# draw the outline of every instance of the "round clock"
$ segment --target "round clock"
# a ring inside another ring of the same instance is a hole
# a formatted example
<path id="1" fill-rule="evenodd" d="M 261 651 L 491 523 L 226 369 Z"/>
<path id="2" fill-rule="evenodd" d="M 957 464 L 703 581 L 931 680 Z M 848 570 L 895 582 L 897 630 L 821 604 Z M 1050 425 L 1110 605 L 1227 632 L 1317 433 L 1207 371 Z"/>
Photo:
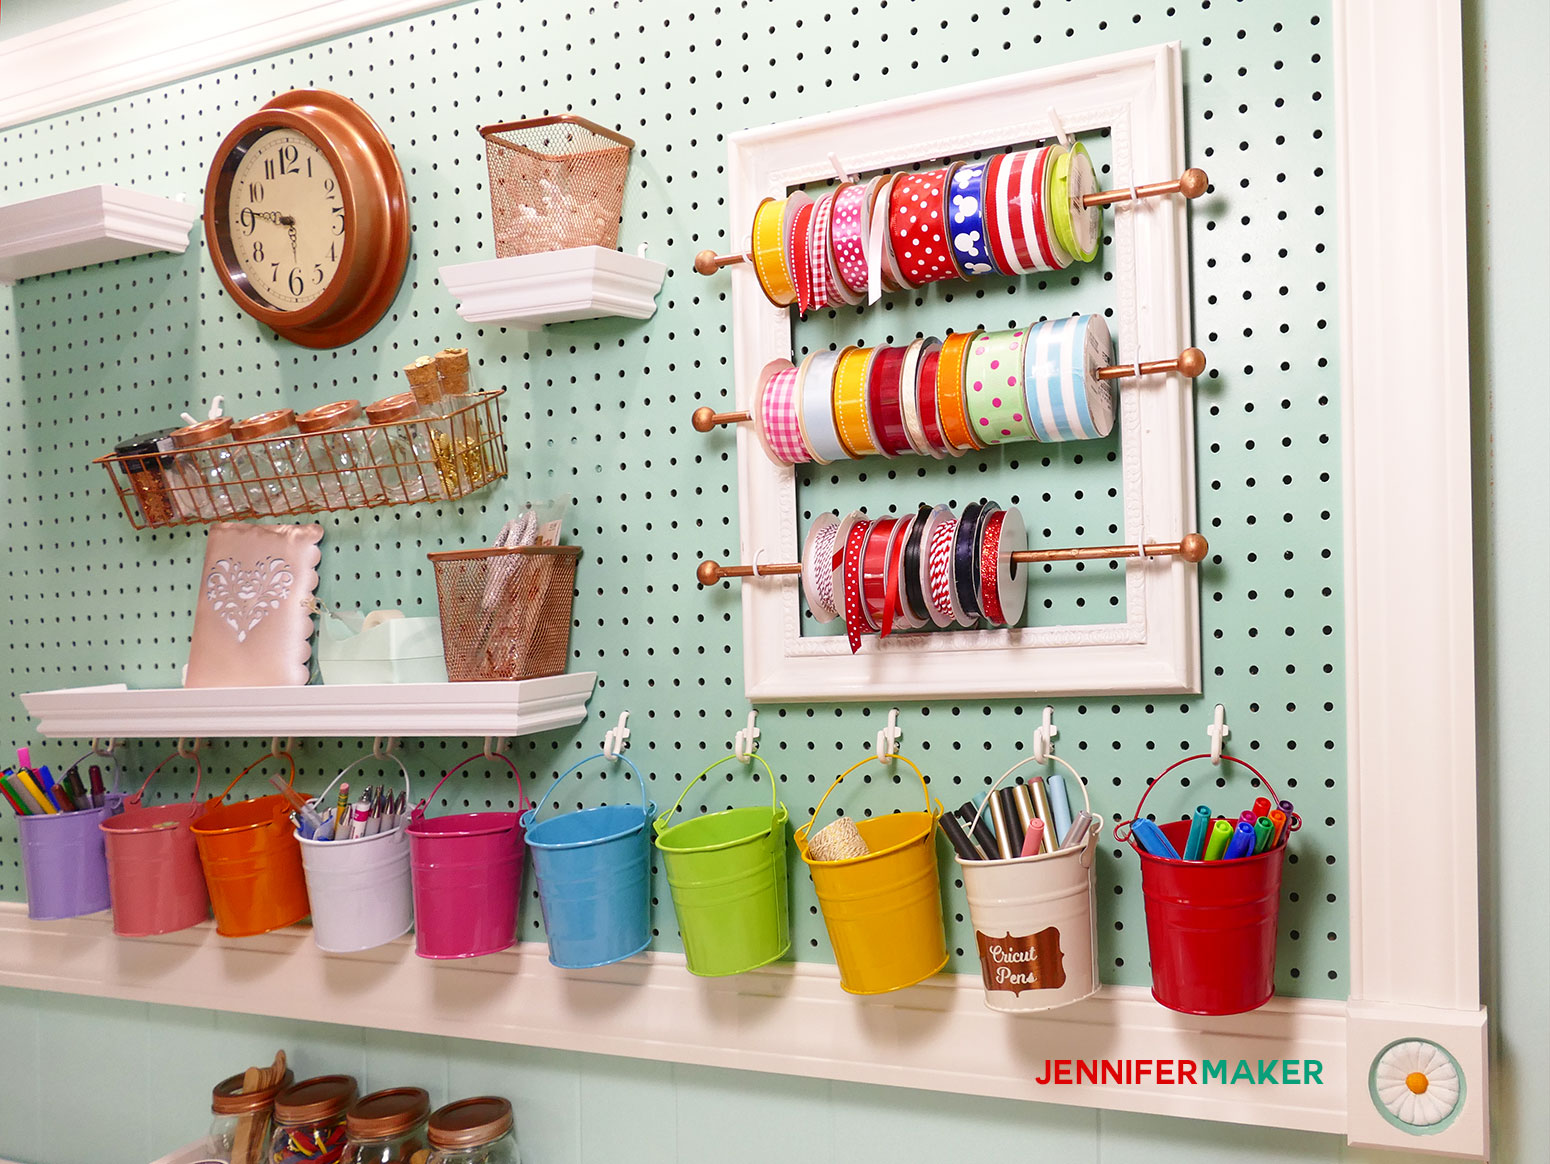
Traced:
<path id="1" fill-rule="evenodd" d="M 403 177 L 390 143 L 372 119 L 350 99 L 328 91 L 298 90 L 279 95 L 232 129 L 216 151 L 206 184 L 204 224 L 218 277 L 242 309 L 286 339 L 313 348 L 336 347 L 353 341 L 372 327 L 388 309 L 404 277 L 410 246 L 408 202 Z"/>

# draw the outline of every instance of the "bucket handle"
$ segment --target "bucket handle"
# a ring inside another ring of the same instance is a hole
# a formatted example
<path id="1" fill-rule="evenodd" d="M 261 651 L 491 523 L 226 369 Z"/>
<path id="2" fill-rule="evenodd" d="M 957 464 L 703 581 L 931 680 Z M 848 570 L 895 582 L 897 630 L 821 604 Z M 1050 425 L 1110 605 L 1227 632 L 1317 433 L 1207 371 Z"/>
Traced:
<path id="1" fill-rule="evenodd" d="M 214 798 L 217 802 L 224 801 L 226 797 L 241 779 L 254 769 L 272 759 L 284 759 L 288 764 L 290 769 L 289 786 L 293 787 L 296 775 L 296 767 L 294 759 L 289 752 L 283 751 L 276 752 L 272 751 L 262 756 L 244 769 L 232 780 L 218 797 Z"/>
<path id="2" fill-rule="evenodd" d="M 138 806 L 141 802 L 146 788 L 154 777 L 170 762 L 174 759 L 179 758 L 179 753 L 175 751 L 162 760 L 150 773 L 137 791 L 125 800 Z M 202 780 L 202 764 L 196 752 L 192 758 L 196 768 L 196 780 L 191 798 L 191 802 L 197 801 L 200 784 Z"/>
<path id="3" fill-rule="evenodd" d="M 658 817 L 653 823 L 654 832 L 659 833 L 663 831 L 669 818 L 675 813 L 690 789 L 717 767 L 725 762 L 740 758 L 733 754 L 729 754 L 711 764 L 685 786 L 679 797 L 669 809 Z M 752 753 L 752 758 L 760 763 L 768 773 L 772 792 L 772 812 L 778 812 L 779 807 L 775 786 L 776 782 L 773 772 L 767 762 L 756 753 Z"/>
<path id="4" fill-rule="evenodd" d="M 402 761 L 395 753 L 390 752 L 380 755 L 374 750 L 352 762 L 339 772 L 326 788 L 310 800 L 314 807 L 325 804 L 329 793 L 344 776 L 367 761 L 375 759 L 391 759 L 400 767 L 405 783 L 405 803 L 408 804 L 412 798 L 409 773 Z"/>
<path id="5" fill-rule="evenodd" d="M 454 774 L 475 761 L 487 758 L 486 753 L 478 753 L 470 756 L 446 772 L 430 793 L 415 805 L 411 813 L 411 821 L 416 822 L 425 819 L 425 810 L 447 780 Z M 519 813 L 533 806 L 525 792 L 519 770 L 510 758 L 499 752 L 494 752 L 488 758 L 497 759 L 507 764 L 517 781 L 519 793 Z M 370 754 L 355 762 L 357 764 L 374 757 Z M 408 787 L 408 774 L 405 768 L 406 790 Z M 391 758 L 398 759 L 396 755 Z M 401 769 L 403 764 L 399 761 Z"/>
<path id="6" fill-rule="evenodd" d="M 1050 752 L 1046 757 L 1038 757 L 1031 755 L 1016 763 L 992 784 L 982 800 L 969 831 L 972 835 L 988 805 L 990 798 L 1004 781 L 1024 765 L 1045 760 L 1053 760 L 1067 769 L 1075 780 L 1083 796 L 1084 808 L 1091 814 L 1091 805 L 1087 790 L 1086 783 L 1071 765 L 1061 757 Z M 1057 837 L 1053 843 L 1058 851 L 1062 838 Z M 1091 858 L 1083 861 L 1084 867 L 1088 866 Z M 1097 829 L 1093 828 L 1092 836 L 1096 836 Z M 1095 819 L 1094 826 L 1099 823 Z"/>
<path id="7" fill-rule="evenodd" d="M 921 781 L 926 803 L 926 813 L 939 817 L 941 807 L 939 801 L 934 814 L 929 787 L 920 768 L 907 758 L 896 753 L 890 753 L 885 755 L 873 755 L 865 757 L 840 774 L 831 784 L 813 811 L 811 818 L 796 830 L 805 840 L 829 796 L 848 775 L 869 762 L 885 762 L 896 759 L 901 760 L 910 767 Z"/>
<path id="8" fill-rule="evenodd" d="M 603 753 L 599 752 L 574 764 L 556 777 L 550 791 L 534 806 L 532 824 L 536 826 L 538 814 L 547 804 L 552 793 L 560 788 L 565 778 L 578 769 L 596 759 L 608 759 Z M 621 754 L 614 758 L 624 762 L 634 773 L 640 788 L 643 813 L 649 811 L 643 777 L 638 768 L 625 755 Z"/>
<path id="9" fill-rule="evenodd" d="M 1162 779 L 1184 764 L 1201 759 L 1212 759 L 1211 753 L 1199 753 L 1176 761 L 1155 778 L 1144 792 L 1132 818 L 1114 826 L 1113 833 L 1115 841 L 1134 843 L 1131 837 L 1131 826 L 1140 818 L 1147 797 Z M 1266 777 L 1246 761 L 1224 752 L 1219 758 L 1242 766 L 1259 779 L 1269 793 L 1273 802 L 1279 802 L 1278 795 Z M 1293 819 L 1288 821 L 1287 832 L 1295 831 L 1301 828 L 1301 817 L 1293 813 Z M 1125 830 L 1123 837 L 1121 829 Z"/>

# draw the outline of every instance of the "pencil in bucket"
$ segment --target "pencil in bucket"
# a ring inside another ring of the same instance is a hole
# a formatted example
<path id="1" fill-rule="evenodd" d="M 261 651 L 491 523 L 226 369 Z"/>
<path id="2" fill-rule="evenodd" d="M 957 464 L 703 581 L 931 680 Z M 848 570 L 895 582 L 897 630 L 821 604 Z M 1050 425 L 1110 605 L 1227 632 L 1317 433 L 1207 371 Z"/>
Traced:
<path id="1" fill-rule="evenodd" d="M 934 832 L 942 805 L 933 805 L 924 775 L 917 766 L 900 755 L 869 756 L 843 772 L 826 790 L 810 821 L 795 830 L 794 841 L 809 870 L 834 953 L 843 990 L 856 994 L 876 994 L 901 989 L 924 980 L 944 968 L 947 959 Z M 814 832 L 823 805 L 845 777 L 868 762 L 885 762 L 900 759 L 920 778 L 927 805 L 923 811 L 899 812 L 853 821 L 846 816 Z"/>
<path id="2" fill-rule="evenodd" d="M 997 803 L 998 789 L 1020 768 L 1040 758 L 1029 757 L 1015 765 L 993 783 L 967 831 L 943 826 L 956 851 L 980 958 L 986 1007 L 1011 1013 L 1049 1010 L 1081 1000 L 1098 990 L 1094 860 L 1101 823 L 1092 814 L 1085 783 L 1066 761 L 1052 754 L 1046 758 L 1064 766 L 1081 794 L 1085 810 L 1072 825 L 1062 779 L 1058 799 L 1045 794 L 1042 778 L 1009 787 Z M 964 840 L 981 833 L 981 817 L 994 821 L 999 846 L 980 859 L 980 849 Z M 1030 831 L 1037 838 L 1024 845 Z M 1054 788 L 1058 774 L 1049 779 Z"/>
<path id="3" fill-rule="evenodd" d="M 55 920 L 107 910 L 111 901 L 104 838 L 99 825 L 120 810 L 125 800 L 119 790 L 119 770 L 114 762 L 114 785 L 103 806 L 56 810 L 41 765 L 35 774 L 28 772 L 49 807 L 42 813 L 16 816 L 28 905 L 28 917 L 35 920 Z"/>
<path id="4" fill-rule="evenodd" d="M 1264 849 L 1240 856 L 1229 850 L 1218 855 L 1219 845 L 1206 849 L 1206 859 L 1184 859 L 1180 854 L 1191 854 L 1192 818 L 1156 825 L 1142 816 L 1145 800 L 1163 779 L 1181 765 L 1210 757 L 1201 753 L 1173 763 L 1147 788 L 1132 819 L 1115 827 L 1114 839 L 1129 843 L 1139 857 L 1155 998 L 1167 1008 L 1190 1014 L 1223 1015 L 1247 1012 L 1264 1004 L 1274 993 L 1275 953 L 1282 874 L 1289 836 L 1301 823 L 1295 817 L 1276 830 Z M 1268 804 L 1278 803 L 1266 777 L 1244 761 L 1223 753 L 1221 759 L 1247 769 L 1269 792 Z"/>
<path id="5" fill-rule="evenodd" d="M 786 846 L 787 808 L 778 802 L 773 772 L 761 756 L 752 755 L 764 768 L 771 787 L 771 805 L 736 808 L 690 817 L 676 824 L 668 824 L 690 790 L 719 765 L 738 758 L 734 754 L 721 758 L 688 782 L 674 806 L 654 821 L 655 844 L 662 857 L 690 973 L 710 977 L 736 975 L 780 959 L 790 947 Z"/>
<path id="6" fill-rule="evenodd" d="M 168 763 L 184 754 L 175 750 L 153 769 L 121 814 L 103 820 L 100 825 L 105 844 L 115 934 L 128 937 L 152 936 L 184 930 L 209 918 L 209 899 L 192 826 L 208 807 L 198 797 L 203 771 L 197 753 L 187 756 L 195 765 L 196 777 L 190 800 L 148 806 L 141 804 L 146 788 Z"/>
<path id="7" fill-rule="evenodd" d="M 355 952 L 381 946 L 407 933 L 414 923 L 407 821 L 369 835 L 318 840 L 296 831 L 311 905 L 313 941 L 321 951 L 337 953 Z M 373 751 L 348 765 L 311 803 L 320 811 L 329 811 L 329 792 L 349 773 L 372 759 L 390 759 L 398 765 L 404 782 L 404 804 L 412 802 L 409 773 L 397 755 Z"/>
<path id="8" fill-rule="evenodd" d="M 655 804 L 647 801 L 642 775 L 627 757 L 618 756 L 631 770 L 640 789 L 641 805 L 601 806 L 570 811 L 540 821 L 536 818 L 572 773 L 594 760 L 609 758 L 600 752 L 571 766 L 557 777 L 549 793 L 524 816 L 552 963 L 566 969 L 592 968 L 616 962 L 644 950 L 650 942 L 650 852 L 647 826 L 655 815 Z"/>
<path id="9" fill-rule="evenodd" d="M 272 759 L 283 759 L 289 767 L 289 785 L 294 786 L 296 772 L 294 759 L 286 751 L 267 754 L 244 769 L 189 826 L 195 838 L 218 933 L 232 938 L 262 934 L 301 921 L 310 912 L 299 847 L 289 817 L 290 805 L 282 795 L 271 794 L 226 805 L 223 800 L 245 775 Z"/>
<path id="10" fill-rule="evenodd" d="M 501 753 L 483 754 L 506 764 L 517 781 L 519 810 L 512 812 L 471 812 L 428 818 L 424 810 L 449 777 L 482 756 L 473 755 L 447 772 L 429 796 L 415 805 L 408 828 L 410 847 L 417 955 L 429 959 L 471 958 L 503 951 L 515 943 L 525 850 L 523 811 L 530 806 L 515 765 Z"/>

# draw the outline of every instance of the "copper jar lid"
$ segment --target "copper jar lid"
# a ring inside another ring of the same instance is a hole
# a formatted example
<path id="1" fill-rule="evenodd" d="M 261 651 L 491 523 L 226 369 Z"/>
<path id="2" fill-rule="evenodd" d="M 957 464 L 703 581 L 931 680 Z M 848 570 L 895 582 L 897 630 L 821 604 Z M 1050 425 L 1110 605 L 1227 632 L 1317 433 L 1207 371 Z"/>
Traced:
<path id="1" fill-rule="evenodd" d="M 351 1140 L 362 1139 L 374 1140 L 396 1138 L 410 1131 L 425 1121 L 430 1111 L 429 1093 L 421 1088 L 405 1087 L 378 1091 L 360 1099 L 349 1109 L 346 1121 L 348 1135 Z"/>
<path id="2" fill-rule="evenodd" d="M 208 443 L 230 434 L 233 422 L 229 417 L 219 417 L 200 422 L 176 430 L 170 435 L 176 448 L 186 448 Z"/>
<path id="3" fill-rule="evenodd" d="M 292 426 L 295 421 L 295 412 L 290 409 L 279 409 L 265 412 L 234 423 L 231 429 L 233 440 L 243 441 L 260 439 L 282 431 Z"/>
<path id="4" fill-rule="evenodd" d="M 293 1085 L 282 1092 L 275 1098 L 274 1111 L 276 1121 L 292 1125 L 320 1123 L 342 1114 L 355 1098 L 357 1093 L 357 1081 L 349 1075 L 332 1075 L 312 1078 Z"/>
<path id="5" fill-rule="evenodd" d="M 346 400 L 316 407 L 296 416 L 295 421 L 298 428 L 302 433 L 310 434 L 355 425 L 361 420 L 361 409 L 359 400 Z"/>
<path id="6" fill-rule="evenodd" d="M 244 1074 L 236 1074 L 216 1085 L 212 1092 L 211 1109 L 215 1115 L 242 1115 L 265 1110 L 271 1107 L 276 1096 L 294 1082 L 294 1072 L 287 1070 L 281 1080 L 269 1087 L 251 1092 L 243 1092 Z"/>
<path id="7" fill-rule="evenodd" d="M 427 1130 L 427 1140 L 435 1148 L 467 1148 L 483 1146 L 493 1142 L 510 1131 L 513 1125 L 512 1109 L 508 1100 L 500 1097 L 486 1096 L 462 1100 L 444 1106 L 431 1115 Z"/>
<path id="8" fill-rule="evenodd" d="M 382 424 L 400 422 L 412 419 L 418 415 L 419 405 L 413 394 L 409 392 L 403 392 L 386 397 L 365 407 L 365 415 L 372 424 Z"/>

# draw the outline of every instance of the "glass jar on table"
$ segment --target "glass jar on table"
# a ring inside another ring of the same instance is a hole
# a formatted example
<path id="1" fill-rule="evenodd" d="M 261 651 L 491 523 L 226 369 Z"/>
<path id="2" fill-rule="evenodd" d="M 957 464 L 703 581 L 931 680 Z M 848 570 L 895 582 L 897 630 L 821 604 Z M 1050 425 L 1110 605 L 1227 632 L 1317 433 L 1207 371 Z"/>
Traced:
<path id="1" fill-rule="evenodd" d="M 462 1100 L 442 1107 L 431 1116 L 427 1128 L 427 1136 L 431 1149 L 427 1164 L 520 1164 L 521 1158 L 514 1132 L 514 1121 L 510 1102 L 500 1097 L 486 1096 Z"/>

